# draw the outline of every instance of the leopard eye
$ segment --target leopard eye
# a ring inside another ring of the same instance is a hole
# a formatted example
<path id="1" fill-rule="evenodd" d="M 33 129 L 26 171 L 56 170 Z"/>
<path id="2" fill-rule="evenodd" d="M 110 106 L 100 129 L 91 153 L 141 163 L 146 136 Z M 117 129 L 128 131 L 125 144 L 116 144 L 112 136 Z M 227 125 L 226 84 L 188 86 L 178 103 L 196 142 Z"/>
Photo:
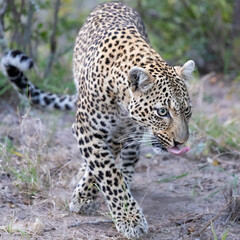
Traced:
<path id="1" fill-rule="evenodd" d="M 157 116 L 158 115 L 161 117 L 166 117 L 168 113 L 167 109 L 163 107 L 162 108 L 156 109 Z"/>
<path id="2" fill-rule="evenodd" d="M 191 107 L 190 106 L 186 108 L 185 111 L 185 115 L 190 115 L 191 113 Z"/>

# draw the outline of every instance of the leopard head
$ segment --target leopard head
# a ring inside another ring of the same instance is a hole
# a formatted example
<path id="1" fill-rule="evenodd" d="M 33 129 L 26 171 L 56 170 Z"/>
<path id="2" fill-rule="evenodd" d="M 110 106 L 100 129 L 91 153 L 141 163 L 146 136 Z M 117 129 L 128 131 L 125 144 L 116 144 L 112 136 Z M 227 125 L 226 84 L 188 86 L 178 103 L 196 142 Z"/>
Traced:
<path id="1" fill-rule="evenodd" d="M 189 60 L 182 66 L 173 67 L 166 64 L 163 66 L 159 64 L 143 67 L 134 67 L 129 70 L 130 92 L 131 99 L 128 108 L 130 116 L 134 121 L 148 129 L 152 136 L 152 141 L 154 149 L 158 152 L 167 151 L 177 154 L 183 153 L 189 150 L 187 147 L 179 148 L 182 145 L 188 140 L 189 134 L 189 129 L 188 125 L 191 114 L 191 103 L 187 87 L 187 82 L 192 76 L 195 66 L 194 61 Z"/>

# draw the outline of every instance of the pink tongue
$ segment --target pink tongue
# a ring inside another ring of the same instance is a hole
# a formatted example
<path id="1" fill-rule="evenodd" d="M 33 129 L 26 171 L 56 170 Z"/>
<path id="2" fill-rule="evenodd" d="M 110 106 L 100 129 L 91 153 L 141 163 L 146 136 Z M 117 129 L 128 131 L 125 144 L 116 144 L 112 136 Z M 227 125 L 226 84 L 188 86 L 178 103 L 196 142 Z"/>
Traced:
<path id="1" fill-rule="evenodd" d="M 189 151 L 190 149 L 190 147 L 189 146 L 185 146 L 187 147 L 182 147 L 184 148 L 180 149 L 176 147 L 172 147 L 168 149 L 168 153 L 169 152 L 176 155 L 182 155 Z"/>

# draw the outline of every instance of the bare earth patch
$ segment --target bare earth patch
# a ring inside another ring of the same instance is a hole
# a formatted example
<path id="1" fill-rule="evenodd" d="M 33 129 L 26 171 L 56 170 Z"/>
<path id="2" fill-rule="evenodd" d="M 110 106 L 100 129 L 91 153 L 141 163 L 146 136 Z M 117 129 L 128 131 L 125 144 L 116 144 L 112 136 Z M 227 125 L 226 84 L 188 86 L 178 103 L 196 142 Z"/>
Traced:
<path id="1" fill-rule="evenodd" d="M 74 121 L 74 115 L 66 112 L 62 113 L 37 110 L 32 108 L 19 113 L 14 108 L 10 101 L 2 100 L 0 106 L 0 136 L 1 144 L 0 159 L 1 163 L 0 172 L 0 239 L 93 239 L 124 239 L 116 230 L 109 215 L 108 211 L 100 192 L 99 197 L 100 208 L 95 216 L 84 216 L 68 212 L 68 203 L 77 180 L 75 178 L 82 160 L 71 132 L 71 125 Z M 132 189 L 133 194 L 141 205 L 149 224 L 149 233 L 141 239 L 175 240 L 179 239 L 212 240 L 215 232 L 217 239 L 222 239 L 224 232 L 228 233 L 226 239 L 233 240 L 240 240 L 240 209 L 239 190 L 240 163 L 239 152 L 223 154 L 205 157 L 196 157 L 192 153 L 180 158 L 169 155 L 163 156 L 158 156 L 153 153 L 150 146 L 143 146 L 139 163 L 134 177 Z M 211 96 L 211 104 L 202 103 L 198 110 L 210 114 L 217 110 L 224 119 L 235 114 L 240 103 L 239 92 L 234 92 L 235 86 L 226 86 L 221 82 L 215 82 L 212 78 L 212 82 L 207 81 L 202 85 L 207 92 L 206 98 Z"/>

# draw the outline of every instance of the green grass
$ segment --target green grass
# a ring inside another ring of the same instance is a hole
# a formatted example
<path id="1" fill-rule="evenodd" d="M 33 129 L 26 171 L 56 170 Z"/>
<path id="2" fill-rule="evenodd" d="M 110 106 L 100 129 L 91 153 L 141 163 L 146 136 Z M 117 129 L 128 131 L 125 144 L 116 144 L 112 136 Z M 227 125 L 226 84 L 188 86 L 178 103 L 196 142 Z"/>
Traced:
<path id="1" fill-rule="evenodd" d="M 17 180 L 16 185 L 21 187 L 21 189 L 24 185 L 26 189 L 28 189 L 29 194 L 27 195 L 31 195 L 35 193 L 38 188 L 39 180 L 38 182 L 38 177 L 37 168 L 36 164 L 27 157 L 28 161 L 27 162 L 26 167 L 20 168 L 15 168 L 11 166 L 8 167 L 8 172 Z"/>
<path id="2" fill-rule="evenodd" d="M 30 233 L 29 235 L 27 232 L 26 232 L 18 228 L 15 228 L 13 221 L 12 219 L 11 223 L 6 226 L 0 226 L 0 230 L 8 232 L 11 237 L 11 239 L 15 239 L 15 238 L 17 234 L 20 238 L 20 236 L 26 239 L 31 239 Z"/>
<path id="3" fill-rule="evenodd" d="M 189 173 L 187 172 L 184 173 L 177 176 L 170 176 L 172 177 L 162 179 L 157 181 L 159 183 L 165 183 L 174 181 L 184 177 L 188 176 Z"/>
<path id="4" fill-rule="evenodd" d="M 239 119 L 235 118 L 229 119 L 224 121 L 219 119 L 221 118 L 217 115 L 209 117 L 205 114 L 199 113 L 194 114 L 192 123 L 190 127 L 190 132 L 196 132 L 196 136 L 191 140 L 193 141 L 197 139 L 197 141 L 194 145 L 193 148 L 197 156 L 200 152 L 203 155 L 207 155 L 211 153 L 215 153 L 232 152 L 240 150 L 239 140 L 240 130 L 238 123 Z"/>
<path id="5" fill-rule="evenodd" d="M 4 94 L 10 89 L 11 89 L 11 86 L 7 80 L 7 79 L 0 71 L 0 97 Z"/>
<path id="6" fill-rule="evenodd" d="M 218 240 L 217 235 L 213 226 L 213 224 L 211 221 L 211 230 L 213 234 L 214 240 Z M 224 231 L 222 235 L 221 240 L 226 240 L 227 235 L 229 231 L 229 229 L 228 229 Z"/>
<path id="7" fill-rule="evenodd" d="M 9 174 L 13 177 L 15 186 L 21 191 L 25 193 L 29 197 L 33 195 L 41 189 L 42 182 L 39 178 L 38 170 L 40 166 L 40 156 L 37 160 L 31 158 L 30 153 L 28 154 L 24 153 L 24 154 L 17 150 L 17 147 L 15 147 L 10 139 L 6 137 L 2 137 L 0 144 L 0 153 L 2 157 L 2 162 L 1 169 Z"/>
<path id="8" fill-rule="evenodd" d="M 38 167 L 34 162 L 29 160 L 25 167 L 24 166 L 18 167 L 11 164 L 8 165 L 5 170 L 15 179 L 14 184 L 20 191 L 22 191 L 29 197 L 37 193 L 40 189 L 40 185 L 41 181 L 39 181 L 38 170 L 37 172 Z"/>

